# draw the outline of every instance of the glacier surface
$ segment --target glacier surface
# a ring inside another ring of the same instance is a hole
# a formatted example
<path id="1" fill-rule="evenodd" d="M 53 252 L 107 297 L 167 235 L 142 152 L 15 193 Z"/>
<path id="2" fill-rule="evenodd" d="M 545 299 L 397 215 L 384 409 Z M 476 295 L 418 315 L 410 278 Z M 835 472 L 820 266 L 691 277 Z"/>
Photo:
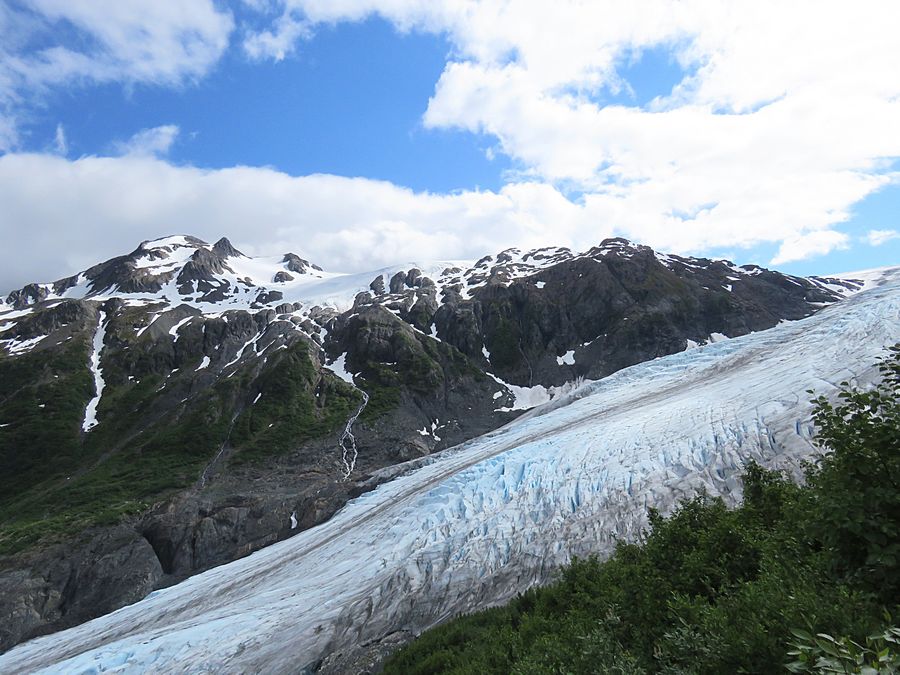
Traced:
<path id="1" fill-rule="evenodd" d="M 796 473 L 800 461 L 814 453 L 808 389 L 832 396 L 843 379 L 864 385 L 875 379 L 873 361 L 900 338 L 900 270 L 885 271 L 867 290 L 803 320 L 779 325 L 771 330 L 711 344 L 628 368 L 600 381 L 588 383 L 482 437 L 396 470 L 394 479 L 352 501 L 328 522 L 232 563 L 208 571 L 91 622 L 19 645 L 0 657 L 0 672 L 298 672 L 330 653 L 347 653 L 397 630 L 418 631 L 455 614 L 505 600 L 532 584 L 543 582 L 573 555 L 609 552 L 616 538 L 634 537 L 645 524 L 646 509 L 652 505 L 665 511 L 700 487 L 731 500 L 740 498 L 740 470 L 751 459 Z"/>

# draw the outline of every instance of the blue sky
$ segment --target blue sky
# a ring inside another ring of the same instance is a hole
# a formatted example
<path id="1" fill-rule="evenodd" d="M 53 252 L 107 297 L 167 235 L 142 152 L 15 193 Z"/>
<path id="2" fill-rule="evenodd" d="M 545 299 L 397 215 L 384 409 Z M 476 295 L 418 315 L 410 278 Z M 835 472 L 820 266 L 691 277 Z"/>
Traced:
<path id="1" fill-rule="evenodd" d="M 441 37 L 416 33 L 400 34 L 384 20 L 373 19 L 363 22 L 323 28 L 291 58 L 271 63 L 249 62 L 238 49 L 230 50 L 210 74 L 195 84 L 173 88 L 148 85 L 124 87 L 118 84 L 70 89 L 54 93 L 23 129 L 28 149 L 53 148 L 57 125 L 63 124 L 70 156 L 108 154 L 115 151 L 115 145 L 143 129 L 174 123 L 180 127 L 179 138 L 166 155 L 170 161 L 210 168 L 224 168 L 236 165 L 271 166 L 293 175 L 328 173 L 388 180 L 417 190 L 445 191 L 478 187 L 498 189 L 510 162 L 501 156 L 489 161 L 484 152 L 493 145 L 491 139 L 468 133 L 424 129 L 420 120 L 451 47 Z"/>
<path id="2" fill-rule="evenodd" d="M 598 6 L 607 27 L 576 2 L 548 16 L 530 3 L 475 2 L 467 13 L 450 0 L 424 7 L 412 2 L 286 0 L 198 3 L 182 10 L 131 0 L 112 13 L 100 11 L 87 0 L 12 2 L 0 15 L 0 196 L 10 207 L 1 217 L 3 288 L 71 272 L 161 234 L 184 230 L 210 239 L 225 234 L 257 254 L 289 247 L 334 269 L 371 268 L 405 259 L 475 257 L 510 246 L 565 245 L 584 249 L 606 236 L 621 236 L 665 250 L 757 263 L 799 274 L 819 274 L 900 263 L 900 142 L 895 128 L 900 77 L 883 63 L 869 91 L 859 83 L 858 71 L 875 67 L 868 60 L 893 44 L 885 3 L 875 3 L 859 16 L 860 35 L 846 35 L 845 16 L 821 17 L 820 33 L 797 39 L 790 30 L 804 25 L 802 13 L 777 18 L 786 25 L 783 37 L 751 16 L 681 15 L 677 4 L 662 3 L 671 20 L 648 21 L 646 10 L 609 20 L 610 7 Z M 831 29 L 844 31 L 846 73 L 816 50 L 834 39 Z M 758 51 L 753 41 L 764 34 L 771 48 Z"/>

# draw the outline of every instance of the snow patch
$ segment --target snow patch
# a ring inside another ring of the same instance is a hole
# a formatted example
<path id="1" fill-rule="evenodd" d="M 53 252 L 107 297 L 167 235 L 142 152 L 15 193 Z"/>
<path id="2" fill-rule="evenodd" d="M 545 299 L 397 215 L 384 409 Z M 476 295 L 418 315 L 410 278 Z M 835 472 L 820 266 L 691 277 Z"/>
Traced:
<path id="1" fill-rule="evenodd" d="M 98 424 L 96 416 L 98 406 L 105 386 L 105 382 L 102 375 L 101 362 L 101 353 L 103 349 L 106 331 L 106 314 L 102 309 L 99 313 L 98 327 L 95 332 L 92 344 L 92 352 L 89 366 L 94 378 L 95 394 L 86 407 L 82 430 L 87 433 Z"/>
<path id="2" fill-rule="evenodd" d="M 494 412 L 508 412 L 522 410 L 529 410 L 547 403 L 559 396 L 572 390 L 574 383 L 568 383 L 557 387 L 553 386 L 549 387 L 537 385 L 530 387 L 525 387 L 509 384 L 490 372 L 486 374 L 507 389 L 513 395 L 514 399 L 512 406 L 496 408 Z M 495 400 L 499 398 L 502 392 L 497 392 L 494 396 Z M 577 386 L 581 385 L 580 379 Z"/>
<path id="3" fill-rule="evenodd" d="M 22 340 L 16 339 L 0 340 L 0 344 L 2 344 L 7 348 L 8 352 L 11 356 L 17 356 L 29 352 L 47 336 L 38 336 L 36 337 Z"/>
<path id="4" fill-rule="evenodd" d="M 168 334 L 174 337 L 173 342 L 177 342 L 179 337 L 178 330 L 184 325 L 191 321 L 195 316 L 188 316 L 175 324 L 169 331 Z"/>
<path id="5" fill-rule="evenodd" d="M 354 376 L 346 370 L 346 359 L 347 353 L 345 352 L 340 355 L 332 364 L 326 364 L 326 368 L 343 380 L 352 385 L 354 384 L 353 378 Z"/>
<path id="6" fill-rule="evenodd" d="M 556 358 L 558 365 L 575 365 L 574 350 L 569 350 L 562 356 L 557 356 Z"/>

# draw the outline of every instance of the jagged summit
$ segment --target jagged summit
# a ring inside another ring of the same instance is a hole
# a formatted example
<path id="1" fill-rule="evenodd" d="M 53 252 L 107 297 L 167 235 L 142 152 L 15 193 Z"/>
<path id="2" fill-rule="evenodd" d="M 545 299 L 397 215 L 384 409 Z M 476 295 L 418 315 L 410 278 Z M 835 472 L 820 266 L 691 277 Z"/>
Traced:
<path id="1" fill-rule="evenodd" d="M 50 283 L 33 283 L 10 293 L 0 311 L 24 309 L 47 302 L 78 298 L 105 299 L 113 296 L 132 302 L 163 302 L 169 305 L 188 304 L 206 313 L 240 309 L 276 308 L 285 304 L 330 307 L 339 311 L 375 299 L 395 309 L 409 310 L 419 297 L 407 297 L 412 289 L 434 290 L 436 305 L 470 298 L 480 289 L 497 285 L 508 286 L 515 281 L 531 277 L 539 284 L 547 283 L 538 278 L 542 272 L 565 263 L 579 265 L 585 260 L 615 265 L 626 259 L 657 263 L 682 276 L 688 274 L 700 279 L 701 286 L 722 288 L 729 292 L 753 276 L 809 287 L 809 303 L 830 303 L 859 287 L 851 281 L 817 277 L 802 279 L 779 274 L 754 265 L 737 266 L 728 261 L 663 254 L 621 238 L 608 238 L 582 254 L 563 247 L 545 247 L 526 251 L 512 247 L 473 262 L 447 261 L 402 264 L 367 273 L 344 274 L 324 271 L 321 267 L 291 252 L 276 257 L 248 257 L 224 237 L 212 245 L 192 235 L 178 234 L 142 242 L 133 252 L 98 264 L 76 275 Z"/>
<path id="2" fill-rule="evenodd" d="M 212 245 L 196 237 L 180 234 L 144 241 L 130 253 L 98 264 L 76 275 L 50 283 L 34 283 L 9 293 L 5 303 L 10 309 L 21 310 L 41 303 L 64 299 L 120 297 L 134 301 L 160 301 L 172 304 L 187 303 L 209 310 L 209 306 L 224 303 L 230 308 L 275 305 L 281 298 L 278 291 L 266 288 L 291 281 L 301 281 L 310 275 L 321 278 L 323 272 L 320 267 L 292 253 L 288 253 L 279 258 L 252 258 L 239 251 L 225 236 Z"/>

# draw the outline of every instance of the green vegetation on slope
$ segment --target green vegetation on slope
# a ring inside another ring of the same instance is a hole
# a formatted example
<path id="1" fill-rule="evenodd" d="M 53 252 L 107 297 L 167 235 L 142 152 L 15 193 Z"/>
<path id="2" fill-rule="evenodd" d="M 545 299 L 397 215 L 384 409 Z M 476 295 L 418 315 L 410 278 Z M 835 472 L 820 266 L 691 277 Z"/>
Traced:
<path id="1" fill-rule="evenodd" d="M 166 392 L 179 390 L 179 376 L 143 375 L 140 380 L 130 380 L 118 364 L 115 352 L 107 355 L 104 373 L 108 378 L 98 410 L 99 425 L 86 434 L 80 432 L 85 408 L 93 393 L 86 341 L 74 340 L 61 351 L 48 350 L 0 360 L 0 423 L 10 423 L 0 429 L 0 555 L 17 553 L 41 541 L 71 536 L 90 526 L 115 524 L 124 516 L 138 514 L 175 491 L 191 486 L 228 438 L 238 450 L 237 461 L 248 462 L 275 455 L 308 440 L 335 431 L 357 407 L 362 395 L 334 378 L 319 379 L 305 344 L 298 343 L 272 357 L 258 377 L 251 366 L 180 401 L 180 394 Z M 235 420 L 240 401 L 251 391 L 263 393 L 256 405 L 248 405 Z"/>
<path id="2" fill-rule="evenodd" d="M 667 519 L 651 511 L 649 529 L 638 544 L 619 544 L 610 560 L 575 560 L 551 586 L 527 591 L 505 606 L 458 618 L 423 634 L 388 660 L 384 673 L 623 673 L 724 673 L 815 672 L 899 672 L 898 631 L 883 629 L 900 604 L 900 345 L 880 365 L 883 377 L 879 388 L 862 392 L 845 385 L 837 406 L 817 398 L 814 417 L 824 455 L 807 469 L 806 486 L 798 486 L 780 474 L 751 464 L 744 475 L 744 502 L 731 510 L 719 499 L 702 494 L 684 502 Z"/>
<path id="3" fill-rule="evenodd" d="M 361 394 L 335 377 L 320 378 L 312 363 L 306 343 L 298 342 L 285 351 L 276 364 L 264 370 L 253 385 L 260 395 L 258 400 L 244 409 L 235 422 L 229 442 L 240 450 L 233 460 L 239 463 L 247 462 L 282 453 L 308 440 L 323 436 L 337 430 L 357 408 L 362 400 Z"/>
<path id="4" fill-rule="evenodd" d="M 79 434 L 86 404 L 93 394 L 93 380 L 87 367 L 88 357 L 87 344 L 82 340 L 73 340 L 57 351 L 32 352 L 13 358 L 0 358 L 0 431 L 0 508 L 51 475 L 62 475 L 78 465 L 81 446 Z"/>
<path id="5" fill-rule="evenodd" d="M 74 534 L 89 526 L 114 524 L 123 516 L 143 511 L 155 501 L 178 489 L 190 485 L 224 440 L 230 423 L 233 393 L 227 383 L 219 384 L 128 438 L 113 440 L 115 432 L 129 429 L 121 422 L 132 413 L 128 407 L 107 407 L 96 430 L 87 435 L 78 466 L 70 466 L 68 476 L 50 468 L 43 480 L 30 489 L 18 491 L 16 498 L 0 506 L 0 554 L 16 553 L 39 541 Z M 154 383 L 151 377 L 134 391 L 147 391 Z M 133 396 L 123 395 L 119 401 L 133 402 Z M 105 427 L 102 438 L 92 436 Z"/>

